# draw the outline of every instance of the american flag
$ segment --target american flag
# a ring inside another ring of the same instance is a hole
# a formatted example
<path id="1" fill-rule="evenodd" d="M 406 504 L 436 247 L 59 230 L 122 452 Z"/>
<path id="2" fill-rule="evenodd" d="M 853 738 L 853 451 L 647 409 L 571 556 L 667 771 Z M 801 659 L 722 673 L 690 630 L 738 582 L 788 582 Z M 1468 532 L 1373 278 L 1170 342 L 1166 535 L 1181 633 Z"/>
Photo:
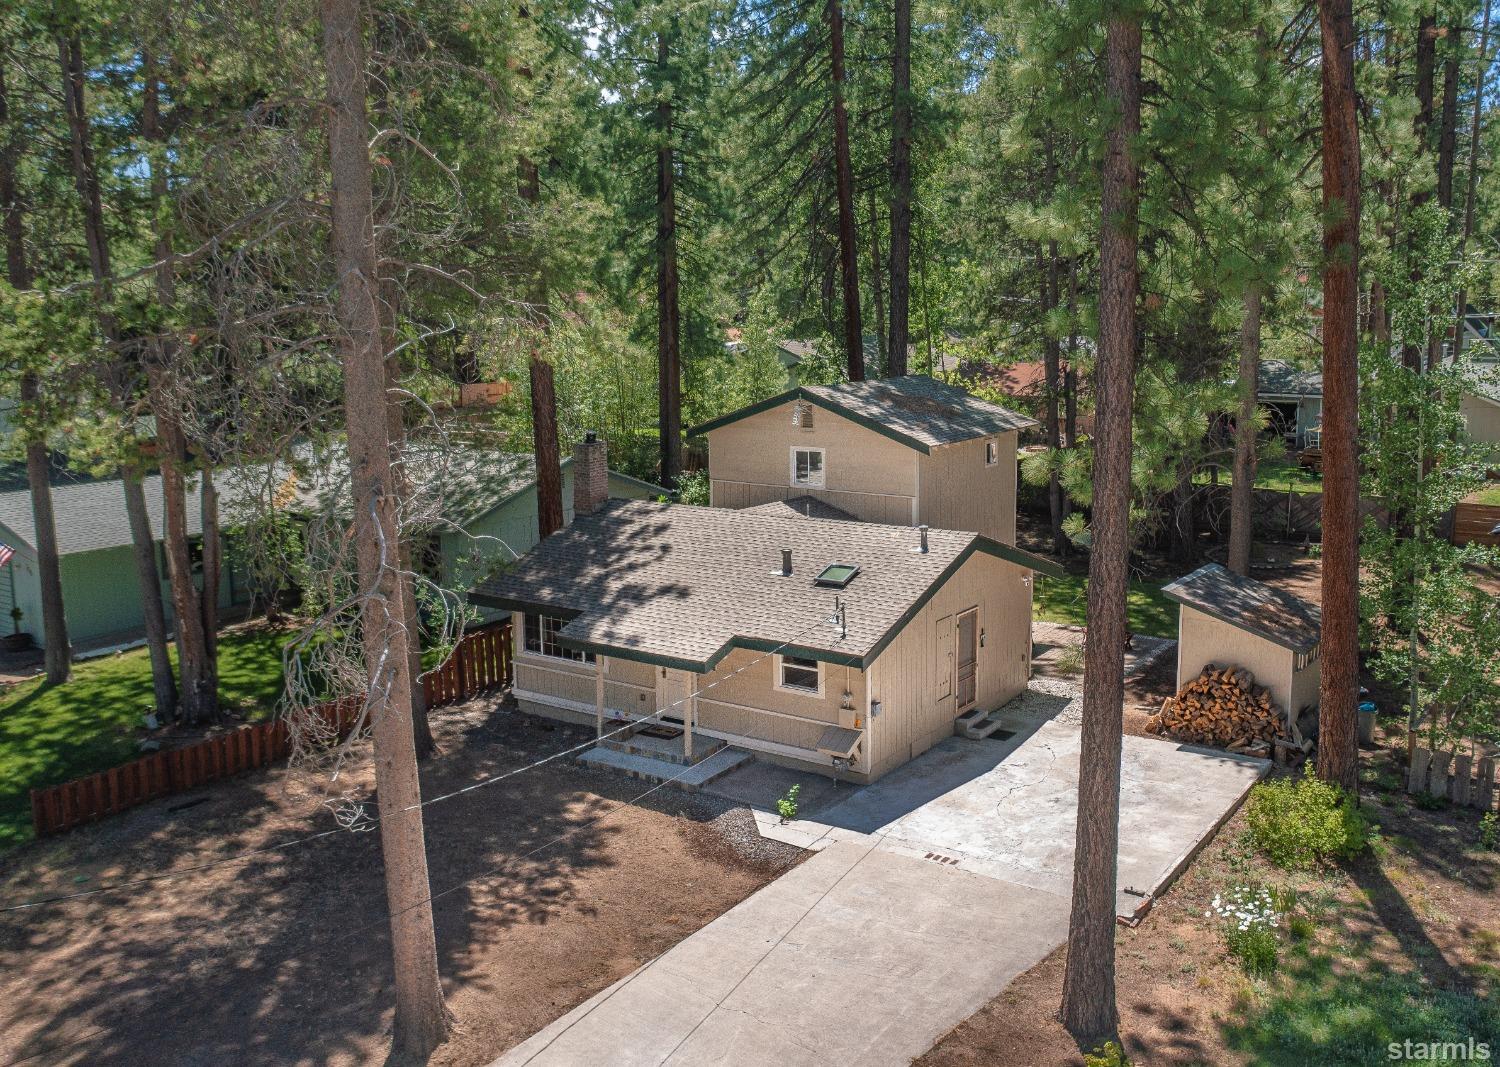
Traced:
<path id="1" fill-rule="evenodd" d="M 0 568 L 9 563 L 15 553 L 15 549 L 7 544 L 0 542 Z"/>

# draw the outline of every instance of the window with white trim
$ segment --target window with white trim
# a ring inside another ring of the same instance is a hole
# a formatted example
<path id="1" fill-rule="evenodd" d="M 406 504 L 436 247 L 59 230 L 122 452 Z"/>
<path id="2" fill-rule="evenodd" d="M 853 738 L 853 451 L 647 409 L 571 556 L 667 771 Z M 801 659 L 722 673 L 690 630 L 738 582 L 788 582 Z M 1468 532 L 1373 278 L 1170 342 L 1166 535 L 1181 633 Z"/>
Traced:
<path id="1" fill-rule="evenodd" d="M 553 616 L 528 613 L 523 616 L 524 634 L 524 648 L 529 653 L 576 662 L 591 663 L 595 661 L 595 654 L 561 646 L 557 637 L 558 632 L 568 620 Z"/>
<path id="2" fill-rule="evenodd" d="M 778 656 L 777 661 L 776 688 L 811 695 L 821 695 L 822 689 L 821 666 L 819 661 L 808 658 L 793 656 Z"/>
<path id="3" fill-rule="evenodd" d="M 994 440 L 987 440 L 985 446 L 985 462 L 986 466 L 993 466 L 997 464 L 999 459 L 999 454 L 998 441 Z"/>
<path id="4" fill-rule="evenodd" d="M 820 487 L 824 486 L 824 450 L 819 448 L 807 448 L 793 447 L 791 451 L 790 472 L 790 481 L 793 486 Z"/>

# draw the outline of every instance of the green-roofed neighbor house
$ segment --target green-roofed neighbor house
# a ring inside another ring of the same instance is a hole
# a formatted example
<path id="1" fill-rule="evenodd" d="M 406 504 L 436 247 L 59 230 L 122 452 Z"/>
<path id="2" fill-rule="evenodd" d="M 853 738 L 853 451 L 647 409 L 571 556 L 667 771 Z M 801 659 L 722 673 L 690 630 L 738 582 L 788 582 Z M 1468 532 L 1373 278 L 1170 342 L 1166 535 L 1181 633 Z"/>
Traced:
<path id="1" fill-rule="evenodd" d="M 53 487 L 64 601 L 71 639 L 78 649 L 137 642 L 144 625 L 139 586 L 119 479 Z M 538 541 L 536 484 L 533 458 L 528 454 L 469 448 L 451 450 L 452 463 L 424 463 L 425 451 L 420 447 L 412 449 L 411 471 L 440 470 L 443 524 L 431 531 L 423 562 L 432 577 L 448 584 L 468 582 L 467 562 L 479 555 L 494 561 L 523 553 Z M 20 607 L 19 628 L 42 643 L 40 589 L 29 491 L 0 492 L 0 541 L 16 550 L 13 559 L 0 570 L 0 615 Z M 294 463 L 270 471 L 290 515 L 325 507 L 328 493 L 347 493 L 347 474 L 340 449 L 317 452 L 303 448 Z M 218 477 L 225 545 L 219 588 L 221 610 L 249 603 L 252 594 L 235 552 L 233 530 L 241 503 L 257 490 L 248 483 L 258 480 L 265 484 L 267 467 L 222 472 Z M 612 471 L 608 475 L 609 494 L 646 500 L 665 493 L 661 487 Z M 162 531 L 162 494 L 159 476 L 149 476 L 144 486 L 153 532 Z M 189 538 L 200 539 L 202 530 L 198 493 L 188 492 L 185 499 Z M 172 605 L 158 539 L 158 566 L 163 578 L 163 601 L 170 625 Z M 571 461 L 563 462 L 564 508 L 570 513 Z"/>

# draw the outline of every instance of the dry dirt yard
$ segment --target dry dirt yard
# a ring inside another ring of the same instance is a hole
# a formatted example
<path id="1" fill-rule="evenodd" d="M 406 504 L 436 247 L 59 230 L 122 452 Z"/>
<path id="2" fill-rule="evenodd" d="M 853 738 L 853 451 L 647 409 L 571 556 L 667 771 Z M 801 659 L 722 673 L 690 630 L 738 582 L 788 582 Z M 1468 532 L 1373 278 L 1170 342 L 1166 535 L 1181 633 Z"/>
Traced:
<path id="1" fill-rule="evenodd" d="M 378 833 L 344 833 L 238 862 L 41 908 L 0 914 L 0 1064 L 368 1064 L 385 1059 L 391 1016 L 391 973 Z M 441 1067 L 482 1064 L 713 919 L 797 861 L 800 851 L 759 840 L 747 810 L 663 788 L 636 805 L 620 805 L 650 785 L 591 772 L 565 759 L 427 808 L 427 836 L 441 973 L 457 1026 L 454 1038 L 430 1062 Z M 303 779 L 281 769 L 162 801 L 89 828 L 22 848 L 0 858 L 0 905 L 182 869 L 331 828 L 334 819 Z M 587 732 L 493 708 L 491 700 L 434 713 L 441 754 L 424 772 L 424 796 L 435 797 L 586 740 Z M 368 777 L 357 772 L 341 789 L 367 796 Z"/>
<path id="2" fill-rule="evenodd" d="M 1265 1065 L 1301 1067 L 1387 1063 L 1387 1042 L 1406 1039 L 1487 1041 L 1500 1050 L 1500 854 L 1479 847 L 1478 813 L 1459 809 L 1424 811 L 1395 789 L 1396 737 L 1363 756 L 1364 810 L 1379 829 L 1373 851 L 1349 864 L 1294 876 L 1270 866 L 1243 841 L 1244 809 L 1218 832 L 1180 882 L 1161 899 L 1137 929 L 1117 929 L 1117 982 L 1123 1046 L 1135 1065 Z M 1081 1052 L 1056 1020 L 1067 950 L 1062 947 L 949 1034 L 918 1062 L 924 1067 L 1022 1067 L 1084 1064 Z M 1226 952 L 1220 919 L 1205 916 L 1216 893 L 1248 883 L 1296 890 L 1295 921 L 1280 929 L 1280 966 L 1270 977 L 1249 978 Z"/>

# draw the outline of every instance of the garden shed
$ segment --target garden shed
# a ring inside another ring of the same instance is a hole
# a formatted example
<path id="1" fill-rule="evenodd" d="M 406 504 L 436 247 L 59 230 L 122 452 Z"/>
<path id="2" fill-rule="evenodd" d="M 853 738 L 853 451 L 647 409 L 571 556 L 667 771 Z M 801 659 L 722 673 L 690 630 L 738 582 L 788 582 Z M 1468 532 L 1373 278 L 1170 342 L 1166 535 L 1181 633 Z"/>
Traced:
<path id="1" fill-rule="evenodd" d="M 1319 678 L 1320 608 L 1263 582 L 1237 574 L 1217 564 L 1209 564 L 1164 587 L 1163 594 L 1179 604 L 1177 687 L 1179 691 L 1209 664 L 1241 667 L 1253 673 L 1257 684 L 1266 688 L 1278 706 L 1295 714 L 1319 702 Z"/>

